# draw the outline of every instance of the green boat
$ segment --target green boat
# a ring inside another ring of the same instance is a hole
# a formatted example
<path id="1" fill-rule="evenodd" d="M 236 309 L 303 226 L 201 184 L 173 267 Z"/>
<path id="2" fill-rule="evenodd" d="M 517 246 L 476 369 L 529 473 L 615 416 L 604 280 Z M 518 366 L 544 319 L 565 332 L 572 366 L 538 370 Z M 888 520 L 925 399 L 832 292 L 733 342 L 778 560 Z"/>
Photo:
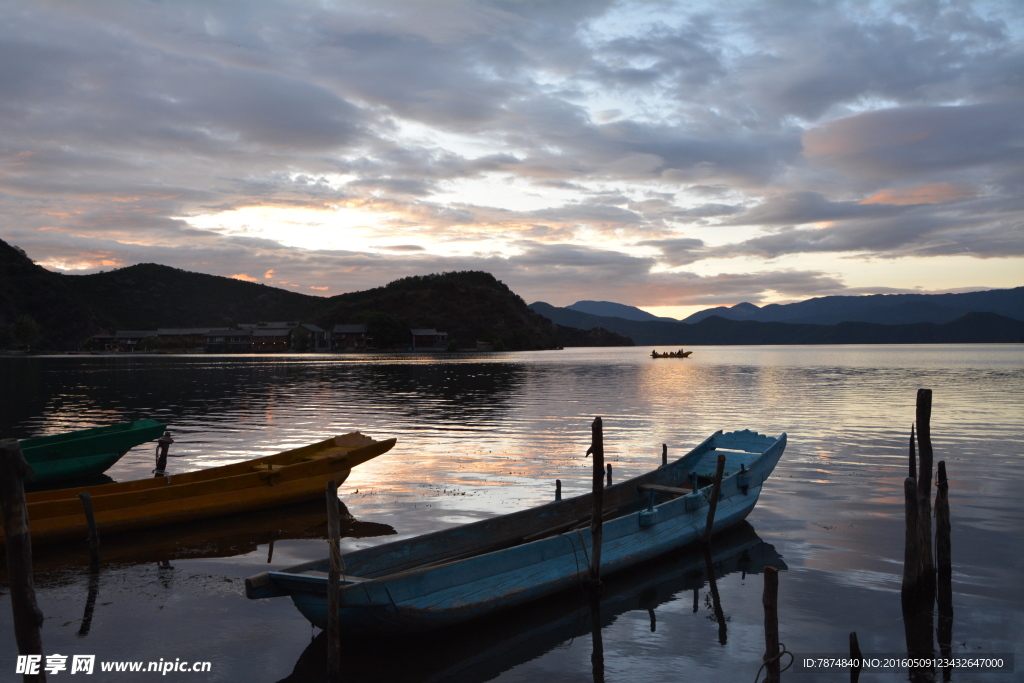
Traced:
<path id="1" fill-rule="evenodd" d="M 150 418 L 136 421 L 54 435 L 24 439 L 19 442 L 24 457 L 35 473 L 34 485 L 86 478 L 101 474 L 115 463 L 133 447 L 158 438 L 163 435 L 166 425 Z"/>

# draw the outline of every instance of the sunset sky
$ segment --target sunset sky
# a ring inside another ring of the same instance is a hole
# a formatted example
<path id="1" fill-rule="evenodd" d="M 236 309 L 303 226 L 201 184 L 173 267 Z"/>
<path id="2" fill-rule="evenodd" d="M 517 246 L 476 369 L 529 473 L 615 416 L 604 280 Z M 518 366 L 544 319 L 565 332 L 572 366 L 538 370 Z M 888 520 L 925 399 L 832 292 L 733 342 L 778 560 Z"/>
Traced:
<path id="1" fill-rule="evenodd" d="M 48 269 L 80 274 L 151 262 L 327 296 L 379 286 L 401 276 L 467 269 L 490 271 L 525 299 L 563 306 L 581 299 L 613 300 L 674 317 L 721 304 L 786 302 L 834 294 L 961 291 L 1024 286 L 1024 11 L 1020 2 L 834 2 L 830 1 L 674 2 L 391 0 L 354 2 L 168 0 L 164 2 L 0 0 L 0 236 Z"/>

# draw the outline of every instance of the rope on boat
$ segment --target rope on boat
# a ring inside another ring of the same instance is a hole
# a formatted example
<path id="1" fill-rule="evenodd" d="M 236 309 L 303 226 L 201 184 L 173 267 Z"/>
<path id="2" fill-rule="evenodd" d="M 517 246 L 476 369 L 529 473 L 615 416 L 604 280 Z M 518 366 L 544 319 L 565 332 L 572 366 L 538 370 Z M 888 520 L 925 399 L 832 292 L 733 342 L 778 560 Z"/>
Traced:
<path id="1" fill-rule="evenodd" d="M 764 661 L 756 674 L 754 683 L 758 683 L 761 673 L 769 663 L 779 661 L 785 655 L 789 655 L 790 661 L 784 668 L 780 669 L 780 674 L 790 668 L 793 664 L 795 660 L 795 656 L 787 650 L 784 644 L 780 640 L 779 645 L 780 650 L 776 655 Z"/>

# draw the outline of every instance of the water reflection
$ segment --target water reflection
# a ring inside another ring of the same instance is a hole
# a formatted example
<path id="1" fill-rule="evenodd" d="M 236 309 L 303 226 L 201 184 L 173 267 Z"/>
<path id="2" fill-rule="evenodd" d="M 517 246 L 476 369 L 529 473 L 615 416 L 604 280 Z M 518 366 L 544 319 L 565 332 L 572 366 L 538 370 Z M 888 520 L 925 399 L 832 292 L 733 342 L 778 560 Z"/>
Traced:
<path id="1" fill-rule="evenodd" d="M 343 645 L 343 670 L 350 679 L 368 682 L 411 683 L 450 681 L 486 681 L 575 639 L 589 635 L 592 640 L 591 661 L 593 681 L 602 681 L 607 663 L 601 633 L 628 612 L 639 611 L 650 615 L 651 633 L 656 633 L 656 610 L 675 601 L 686 591 L 699 591 L 713 581 L 733 573 L 758 574 L 767 565 L 786 570 L 786 565 L 773 546 L 762 541 L 751 525 L 744 523 L 728 534 L 717 537 L 709 557 L 699 548 L 680 552 L 603 579 L 605 585 L 597 606 L 584 591 L 571 591 L 461 627 L 423 636 L 369 640 L 348 640 Z M 326 634 L 321 631 L 301 654 L 292 673 L 280 683 L 326 681 Z M 654 648 L 660 640 L 652 635 Z"/>
<path id="2" fill-rule="evenodd" d="M 925 347 L 702 347 L 684 364 L 650 360 L 650 349 L 592 349 L 450 357 L 154 357 L 0 358 L 0 435 L 18 438 L 140 417 L 160 418 L 173 430 L 172 465 L 177 471 L 265 455 L 358 428 L 376 438 L 398 437 L 394 451 L 354 469 L 340 494 L 358 519 L 385 523 L 406 537 L 549 501 L 559 478 L 566 497 L 590 490 L 590 463 L 584 456 L 594 415 L 605 417 L 606 457 L 621 480 L 659 466 L 663 442 L 673 458 L 719 428 L 789 433 L 790 445 L 750 518 L 762 536 L 784 554 L 790 569 L 780 588 L 780 628 L 793 652 L 845 652 L 850 631 L 858 631 L 865 652 L 890 652 L 903 646 L 905 634 L 897 596 L 903 551 L 903 489 L 906 443 L 917 387 L 934 389 L 932 431 L 937 457 L 949 460 L 955 571 L 949 597 L 957 614 L 955 639 L 948 622 L 931 623 L 954 653 L 1018 651 L 1024 603 L 1019 577 L 1024 561 L 1019 483 L 1024 477 L 1024 359 L 1020 345 Z M 87 645 L 120 660 L 168 646 L 178 654 L 218 661 L 219 681 L 283 677 L 307 642 L 308 624 L 291 605 L 252 605 L 241 596 L 240 580 L 269 566 L 286 566 L 324 556 L 313 520 L 292 540 L 271 534 L 209 544 L 236 548 L 230 560 L 203 559 L 206 540 L 138 555 L 107 537 Z M 760 586 L 749 585 L 739 600 L 738 577 L 716 582 L 728 641 L 719 645 L 720 622 L 709 585 L 665 603 L 646 593 L 603 634 L 604 663 L 608 680 L 663 680 L 665 670 L 716 683 L 753 677 L 764 649 L 747 634 L 761 629 Z M 37 566 L 36 580 L 47 621 L 44 642 L 56 652 L 73 651 L 89 600 L 88 547 L 85 540 Z M 538 658 L 499 675 L 505 681 L 591 678 L 590 610 L 573 605 L 580 623 L 553 650 L 535 649 Z M 116 480 L 152 476 L 153 448 L 134 449 L 109 472 Z M 0 668 L 12 662 L 13 640 L 0 638 Z M 9 599 L 0 594 L 0 631 L 9 623 Z M 837 680 L 832 675 L 804 673 L 803 683 Z M 376 542 L 373 537 L 345 541 L 346 551 Z"/>
<path id="3" fill-rule="evenodd" d="M 254 512 L 117 534 L 102 536 L 100 548 L 101 566 L 155 564 L 167 570 L 171 561 L 190 559 L 235 557 L 253 552 L 261 545 L 283 540 L 327 538 L 327 520 L 323 502 L 318 500 L 299 504 Z M 84 539 L 79 543 L 68 542 L 41 546 L 34 549 L 33 564 L 37 583 L 45 586 L 50 579 L 63 580 L 66 570 L 90 565 L 88 542 Z M 346 538 L 366 538 L 396 534 L 395 529 L 388 524 L 359 520 L 353 517 L 342 502 L 342 536 Z M 93 571 L 90 575 L 90 595 L 93 591 Z"/>

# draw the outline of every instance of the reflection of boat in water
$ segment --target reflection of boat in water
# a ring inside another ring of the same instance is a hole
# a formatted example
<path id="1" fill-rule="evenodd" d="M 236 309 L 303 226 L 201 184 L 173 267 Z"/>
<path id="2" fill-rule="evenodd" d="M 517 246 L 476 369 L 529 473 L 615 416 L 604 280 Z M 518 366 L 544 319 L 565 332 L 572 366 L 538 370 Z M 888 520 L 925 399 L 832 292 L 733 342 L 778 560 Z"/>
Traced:
<path id="1" fill-rule="evenodd" d="M 342 578 L 339 615 L 343 631 L 350 633 L 384 633 L 425 631 L 477 618 L 579 586 L 588 577 L 592 545 L 589 527 L 591 495 L 587 494 L 510 514 L 350 553 L 345 558 L 346 571 Z M 604 577 L 698 540 L 707 524 L 712 477 L 719 457 L 724 458 L 727 475 L 722 481 L 713 528 L 719 532 L 741 522 L 754 507 L 764 481 L 768 478 L 785 449 L 786 435 L 774 438 L 747 430 L 727 433 L 717 432 L 677 461 L 603 490 L 605 517 L 600 570 Z M 320 560 L 247 578 L 246 595 L 253 599 L 288 595 L 310 623 L 323 628 L 327 623 L 327 560 Z M 699 489 L 687 488 L 695 480 Z"/>
<path id="2" fill-rule="evenodd" d="M 685 351 L 681 349 L 675 352 L 664 352 L 660 353 L 653 349 L 652 352 L 651 357 L 656 359 L 659 358 L 688 358 L 694 351 Z"/>
<path id="3" fill-rule="evenodd" d="M 79 493 L 89 492 L 98 530 L 101 535 L 255 510 L 297 502 L 321 496 L 327 481 L 343 482 L 354 467 L 391 449 L 396 439 L 377 441 L 355 432 L 273 455 L 233 464 L 162 477 L 101 485 L 28 493 L 26 497 L 32 544 L 38 544 L 86 537 L 88 528 Z"/>
<path id="4" fill-rule="evenodd" d="M 23 439 L 19 443 L 26 461 L 32 468 L 35 476 L 30 483 L 35 486 L 96 476 L 106 471 L 133 447 L 160 438 L 167 426 L 150 418 L 135 421 L 53 435 Z"/>
<path id="5" fill-rule="evenodd" d="M 105 563 L 128 563 L 137 564 L 186 559 L 234 557 L 255 551 L 258 546 L 285 540 L 327 538 L 327 521 L 324 500 L 313 500 L 249 513 L 183 523 L 172 526 L 126 532 L 101 538 L 101 560 Z M 91 562 L 87 543 L 84 537 L 79 544 L 66 543 L 43 546 L 33 551 L 33 563 L 38 575 L 54 569 L 86 566 Z M 343 502 L 339 501 L 341 508 L 341 537 L 361 538 L 396 534 L 394 528 L 387 524 L 360 521 L 350 516 Z"/>
<path id="6" fill-rule="evenodd" d="M 343 670 L 347 679 L 370 683 L 415 683 L 453 681 L 461 683 L 490 680 L 516 666 L 532 660 L 575 638 L 591 633 L 592 617 L 589 599 L 579 591 L 568 591 L 555 597 L 464 625 L 428 634 L 379 639 L 353 637 L 344 641 Z M 679 599 L 683 591 L 699 591 L 708 585 L 707 562 L 702 547 L 682 550 L 604 579 L 600 605 L 600 624 L 605 628 L 630 611 L 650 612 L 654 629 L 658 607 Z M 733 573 L 760 574 L 765 566 L 787 569 L 774 547 L 762 541 L 750 525 L 743 523 L 731 531 L 715 538 L 710 558 L 716 580 Z M 300 656 L 292 673 L 280 683 L 327 681 L 326 633 L 320 633 Z"/>

